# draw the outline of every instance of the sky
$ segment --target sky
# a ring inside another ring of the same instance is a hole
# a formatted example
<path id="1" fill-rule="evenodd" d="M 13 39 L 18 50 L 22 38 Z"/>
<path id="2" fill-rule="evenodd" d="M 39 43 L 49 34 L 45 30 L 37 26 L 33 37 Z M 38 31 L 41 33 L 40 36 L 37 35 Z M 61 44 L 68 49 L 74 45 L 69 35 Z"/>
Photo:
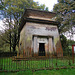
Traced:
<path id="1" fill-rule="evenodd" d="M 57 4 L 57 0 L 34 0 L 35 2 L 39 2 L 39 4 L 45 4 L 45 6 L 49 8 L 49 11 L 52 11 L 54 4 Z"/>
<path id="2" fill-rule="evenodd" d="M 0 20 L 0 30 L 4 29 L 2 20 Z"/>

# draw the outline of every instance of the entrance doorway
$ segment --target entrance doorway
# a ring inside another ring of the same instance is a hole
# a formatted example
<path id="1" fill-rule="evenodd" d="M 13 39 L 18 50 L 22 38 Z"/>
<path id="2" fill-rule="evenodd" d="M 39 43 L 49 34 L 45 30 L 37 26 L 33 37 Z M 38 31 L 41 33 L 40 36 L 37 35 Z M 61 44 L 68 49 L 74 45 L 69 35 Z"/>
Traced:
<path id="1" fill-rule="evenodd" d="M 45 43 L 39 43 L 39 56 L 45 56 Z"/>

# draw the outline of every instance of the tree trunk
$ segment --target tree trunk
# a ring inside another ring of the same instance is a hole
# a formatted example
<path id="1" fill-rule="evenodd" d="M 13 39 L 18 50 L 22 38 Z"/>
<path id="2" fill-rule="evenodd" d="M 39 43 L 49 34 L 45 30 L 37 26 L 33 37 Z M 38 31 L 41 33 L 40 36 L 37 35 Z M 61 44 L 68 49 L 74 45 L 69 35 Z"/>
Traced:
<path id="1" fill-rule="evenodd" d="M 16 46 L 17 38 L 16 40 L 17 32 L 16 26 L 14 26 L 14 33 L 13 44 L 13 52 L 17 51 L 16 50 Z"/>
<path id="2" fill-rule="evenodd" d="M 10 33 L 10 53 L 11 51 L 11 31 Z"/>
<path id="3" fill-rule="evenodd" d="M 10 18 L 9 27 L 10 33 L 9 31 L 10 43 L 10 53 L 11 51 L 11 15 L 10 13 Z"/>
<path id="4" fill-rule="evenodd" d="M 17 51 L 16 50 L 16 46 L 13 47 L 13 52 Z"/>
<path id="5" fill-rule="evenodd" d="M 16 35 L 16 31 L 14 34 L 14 39 L 13 48 L 13 52 L 16 51 L 16 40 L 17 42 Z"/>

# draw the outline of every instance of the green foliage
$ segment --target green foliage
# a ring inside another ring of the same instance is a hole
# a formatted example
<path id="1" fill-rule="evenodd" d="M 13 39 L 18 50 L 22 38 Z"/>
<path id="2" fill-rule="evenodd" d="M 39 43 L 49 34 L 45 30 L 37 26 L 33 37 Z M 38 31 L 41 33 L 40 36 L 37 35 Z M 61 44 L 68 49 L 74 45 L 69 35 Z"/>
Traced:
<path id="1" fill-rule="evenodd" d="M 17 13 L 21 14 L 22 15 L 18 17 L 21 17 L 22 16 L 25 8 L 33 8 L 43 10 L 47 9 L 46 8 L 44 4 L 42 5 L 37 4 L 39 3 L 32 1 L 34 0 L 10 0 L 12 1 L 8 0 L 5 0 L 4 4 L 7 12 L 10 13 L 15 14 L 17 17 L 18 14 Z"/>
<path id="2" fill-rule="evenodd" d="M 75 13 L 72 11 L 75 10 L 75 1 L 73 0 L 58 0 L 58 1 L 57 5 L 56 3 L 53 9 L 53 11 L 57 13 L 56 20 L 57 21 L 61 23 L 62 24 L 58 25 L 58 27 L 61 37 L 60 35 L 61 39 L 61 42 L 63 50 L 63 52 L 70 52 L 68 51 L 72 52 L 72 45 L 75 41 L 71 40 L 71 38 L 75 33 Z M 68 32 L 70 35 L 69 34 L 70 40 L 66 40 L 68 39 L 62 34 L 65 33 Z"/>
<path id="3" fill-rule="evenodd" d="M 4 3 L 2 2 L 4 1 L 0 0 L 0 10 L 4 9 L 3 8 Z"/>
<path id="4" fill-rule="evenodd" d="M 64 52 L 69 52 L 67 51 L 68 45 L 67 38 L 62 34 L 60 37 L 62 46 Z"/>
<path id="5" fill-rule="evenodd" d="M 74 33 L 75 23 L 75 13 L 72 11 L 75 10 L 75 1 L 73 0 L 58 0 L 59 3 L 55 4 L 54 9 L 53 7 L 53 11 L 57 13 L 56 20 L 57 21 L 61 23 L 58 27 L 59 27 L 60 34 L 61 33 L 68 31 L 72 34 L 74 34 L 75 32 Z"/>
<path id="6" fill-rule="evenodd" d="M 63 34 L 61 35 L 60 36 L 61 42 L 63 50 L 63 53 L 68 53 L 68 52 L 72 53 L 72 45 L 75 45 L 75 41 L 73 40 L 67 40 L 67 39 Z"/>
<path id="7" fill-rule="evenodd" d="M 72 45 L 75 45 L 75 41 L 73 40 L 67 40 L 69 51 L 72 52 Z"/>
<path id="8" fill-rule="evenodd" d="M 0 52 L 6 52 L 10 51 L 9 46 L 10 46 L 9 41 L 9 32 L 7 31 L 0 33 Z"/>
<path id="9" fill-rule="evenodd" d="M 44 4 L 40 5 L 39 6 L 38 2 L 34 2 L 33 0 L 4 0 L 3 3 L 3 13 L 4 11 L 3 16 L 7 19 L 4 21 L 5 25 L 5 30 L 2 35 L 1 37 L 4 38 L 1 40 L 5 43 L 10 45 L 10 50 L 11 52 L 11 48 L 12 46 L 14 52 L 16 49 L 16 44 L 18 47 L 19 38 L 19 34 L 18 30 L 20 22 L 20 20 L 23 14 L 25 9 L 28 8 L 33 8 L 41 10 L 44 10 L 48 11 L 48 7 L 47 6 L 46 8 Z"/>
<path id="10" fill-rule="evenodd" d="M 75 41 L 73 40 L 68 40 L 69 45 L 72 45 L 70 46 L 75 45 Z"/>

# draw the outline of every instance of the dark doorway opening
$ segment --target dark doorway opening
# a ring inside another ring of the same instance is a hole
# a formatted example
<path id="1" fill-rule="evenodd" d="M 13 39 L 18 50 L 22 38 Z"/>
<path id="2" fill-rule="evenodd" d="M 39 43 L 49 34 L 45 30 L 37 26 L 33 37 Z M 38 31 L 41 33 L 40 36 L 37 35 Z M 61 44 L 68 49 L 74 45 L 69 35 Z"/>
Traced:
<path id="1" fill-rule="evenodd" d="M 39 43 L 39 56 L 45 56 L 45 43 Z"/>

